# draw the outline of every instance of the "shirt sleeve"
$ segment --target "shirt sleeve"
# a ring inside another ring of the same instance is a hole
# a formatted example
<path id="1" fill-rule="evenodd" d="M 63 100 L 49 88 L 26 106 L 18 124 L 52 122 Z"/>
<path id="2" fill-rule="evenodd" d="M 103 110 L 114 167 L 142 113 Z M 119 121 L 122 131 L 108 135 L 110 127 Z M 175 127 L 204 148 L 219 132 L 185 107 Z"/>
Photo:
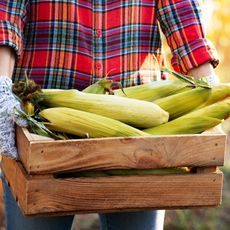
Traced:
<path id="1" fill-rule="evenodd" d="M 208 62 L 212 63 L 215 68 L 219 64 L 219 59 L 216 51 L 210 41 L 206 37 L 204 28 L 204 24 L 202 20 L 201 9 L 198 0 L 158 0 L 158 10 L 157 14 L 159 23 L 164 34 L 166 36 L 167 42 L 171 49 L 173 57 L 172 56 L 171 63 L 175 70 L 186 74 L 188 71 L 205 63 Z"/>
<path id="2" fill-rule="evenodd" d="M 22 43 L 24 26 L 26 18 L 27 6 L 29 1 L 27 0 L 2 0 L 4 1 L 0 1 L 0 46 L 3 45 L 9 46 L 13 48 L 18 56 L 19 56 L 22 50 L 23 42 Z"/>

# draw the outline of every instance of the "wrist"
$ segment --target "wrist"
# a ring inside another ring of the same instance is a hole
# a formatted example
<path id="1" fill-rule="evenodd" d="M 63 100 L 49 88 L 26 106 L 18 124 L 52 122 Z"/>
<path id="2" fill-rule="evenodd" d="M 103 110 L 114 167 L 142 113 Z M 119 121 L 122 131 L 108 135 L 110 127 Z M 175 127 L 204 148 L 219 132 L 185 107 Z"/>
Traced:
<path id="1" fill-rule="evenodd" d="M 214 86 L 219 84 L 219 80 L 216 74 L 215 73 L 205 76 L 204 77 L 204 78 L 208 83 L 210 86 Z"/>
<path id="2" fill-rule="evenodd" d="M 188 72 L 188 75 L 195 78 L 199 78 L 198 79 L 206 76 L 210 76 L 214 74 L 215 74 L 213 67 L 210 63 L 204 63 L 204 64 L 199 66 L 192 69 Z"/>
<path id="3" fill-rule="evenodd" d="M 216 74 L 215 73 L 213 66 L 209 63 L 206 63 L 202 65 L 190 70 L 187 74 L 195 78 L 200 79 L 205 79 L 210 86 L 217 85 L 219 82 L 219 80 Z"/>

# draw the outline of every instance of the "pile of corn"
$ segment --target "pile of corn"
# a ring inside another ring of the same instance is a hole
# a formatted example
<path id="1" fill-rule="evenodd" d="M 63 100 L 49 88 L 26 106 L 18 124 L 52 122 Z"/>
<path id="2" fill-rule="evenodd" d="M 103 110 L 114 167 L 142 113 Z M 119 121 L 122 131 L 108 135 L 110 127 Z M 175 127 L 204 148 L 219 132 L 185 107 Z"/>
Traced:
<path id="1" fill-rule="evenodd" d="M 195 134 L 200 133 L 219 124 L 230 115 L 230 86 L 226 84 L 211 87 L 198 87 L 180 80 L 173 80 L 154 82 L 148 84 L 110 91 L 111 81 L 102 80 L 87 88 L 81 92 L 77 90 L 42 90 L 36 94 L 39 102 L 36 110 L 30 108 L 35 99 L 25 103 L 25 109 L 29 110 L 32 114 L 37 111 L 36 117 L 42 118 L 42 125 L 54 132 L 64 134 L 66 138 L 69 134 L 76 138 L 114 137 L 131 136 L 140 136 L 180 134 Z M 113 93 L 113 95 L 108 94 L 108 92 Z"/>
<path id="2" fill-rule="evenodd" d="M 51 137 L 57 139 L 80 138 L 117 137 L 134 136 L 170 135 L 177 134 L 198 134 L 217 125 L 230 116 L 230 85 L 224 84 L 212 87 L 206 87 L 201 85 L 197 85 L 179 80 L 152 82 L 148 84 L 131 87 L 123 89 L 111 90 L 113 82 L 105 79 L 103 79 L 85 89 L 81 92 L 77 90 L 41 90 L 32 82 L 28 81 L 15 85 L 14 91 L 16 95 L 20 97 L 23 105 L 26 112 L 22 114 L 28 121 L 30 130 L 37 134 Z M 161 169 L 131 169 L 77 172 L 76 176 L 87 177 L 118 175 L 135 175 L 189 173 L 192 169 L 185 167 Z"/>

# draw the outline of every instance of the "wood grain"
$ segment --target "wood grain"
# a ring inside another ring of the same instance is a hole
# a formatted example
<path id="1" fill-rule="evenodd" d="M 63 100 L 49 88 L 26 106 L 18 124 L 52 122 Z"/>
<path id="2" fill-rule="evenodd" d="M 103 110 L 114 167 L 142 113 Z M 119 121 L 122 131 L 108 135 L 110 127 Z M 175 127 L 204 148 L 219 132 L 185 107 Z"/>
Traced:
<path id="1" fill-rule="evenodd" d="M 224 157 L 226 142 L 226 135 L 222 134 L 212 134 L 182 135 L 164 136 L 142 137 L 101 138 L 58 141 L 42 139 L 38 140 L 30 135 L 25 129 L 17 128 L 17 143 L 19 154 L 24 166 L 29 174 L 53 173 L 65 171 L 71 171 L 96 169 L 100 170 L 113 169 L 126 169 L 130 168 L 135 169 L 161 168 L 185 166 L 222 166 L 224 162 Z"/>
<path id="2" fill-rule="evenodd" d="M 221 172 L 207 173 L 203 172 L 194 174 L 178 175 L 124 176 L 117 176 L 90 178 L 54 178 L 50 175 L 27 175 L 20 163 L 10 159 L 3 158 L 3 167 L 4 173 L 18 199 L 22 209 L 26 215 L 64 215 L 72 213 L 116 212 L 121 211 L 135 210 L 179 208 L 208 207 L 218 206 L 221 201 L 222 182 L 223 176 Z M 12 173 L 11 169 L 14 169 L 15 176 L 10 176 Z"/>
<path id="3" fill-rule="evenodd" d="M 31 154 L 30 148 L 31 138 L 30 134 L 26 128 L 22 128 L 17 126 L 16 129 L 16 142 L 17 148 L 20 158 L 20 159 L 25 166 L 29 164 L 30 160 L 29 158 Z"/>
<path id="4" fill-rule="evenodd" d="M 21 210 L 26 211 L 27 207 L 27 195 L 26 197 L 27 191 L 27 181 L 24 174 L 23 175 L 22 171 L 16 161 L 4 156 L 3 158 L 2 156 L 2 170 L 6 181 L 10 188 L 15 199 L 18 203 L 18 204 L 21 208 Z"/>

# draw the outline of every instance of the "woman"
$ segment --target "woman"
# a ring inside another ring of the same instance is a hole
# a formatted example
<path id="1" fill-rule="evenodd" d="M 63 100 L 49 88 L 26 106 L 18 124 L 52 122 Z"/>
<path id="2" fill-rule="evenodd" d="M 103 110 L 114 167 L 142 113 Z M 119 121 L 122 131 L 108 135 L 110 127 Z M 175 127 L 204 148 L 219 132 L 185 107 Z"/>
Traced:
<path id="1" fill-rule="evenodd" d="M 218 58 L 206 39 L 200 13 L 200 7 L 197 0 L 160 0 L 156 1 L 144 0 L 121 1 L 117 0 L 55 0 L 51 1 L 41 0 L 5 0 L 0 2 L 0 131 L 1 154 L 17 158 L 17 152 L 14 141 L 14 125 L 13 120 L 20 122 L 15 113 L 15 107 L 20 108 L 11 91 L 12 81 L 22 79 L 26 70 L 28 77 L 33 79 L 44 88 L 59 88 L 64 89 L 75 88 L 81 90 L 107 75 L 115 81 L 121 82 L 124 87 L 145 83 L 152 80 L 151 77 L 146 77 L 144 70 L 154 67 L 153 54 L 156 58 L 158 63 L 162 65 L 164 59 L 162 53 L 158 21 L 173 54 L 172 63 L 175 70 L 188 74 L 195 77 L 207 76 L 211 81 L 216 80 L 213 68 L 218 64 Z M 7 229 L 70 229 L 73 216 L 41 218 L 24 218 L 12 197 L 9 189 L 3 179 Z M 144 211 L 146 212 L 100 214 L 101 229 L 134 230 L 142 230 L 163 229 L 164 211 Z"/>

